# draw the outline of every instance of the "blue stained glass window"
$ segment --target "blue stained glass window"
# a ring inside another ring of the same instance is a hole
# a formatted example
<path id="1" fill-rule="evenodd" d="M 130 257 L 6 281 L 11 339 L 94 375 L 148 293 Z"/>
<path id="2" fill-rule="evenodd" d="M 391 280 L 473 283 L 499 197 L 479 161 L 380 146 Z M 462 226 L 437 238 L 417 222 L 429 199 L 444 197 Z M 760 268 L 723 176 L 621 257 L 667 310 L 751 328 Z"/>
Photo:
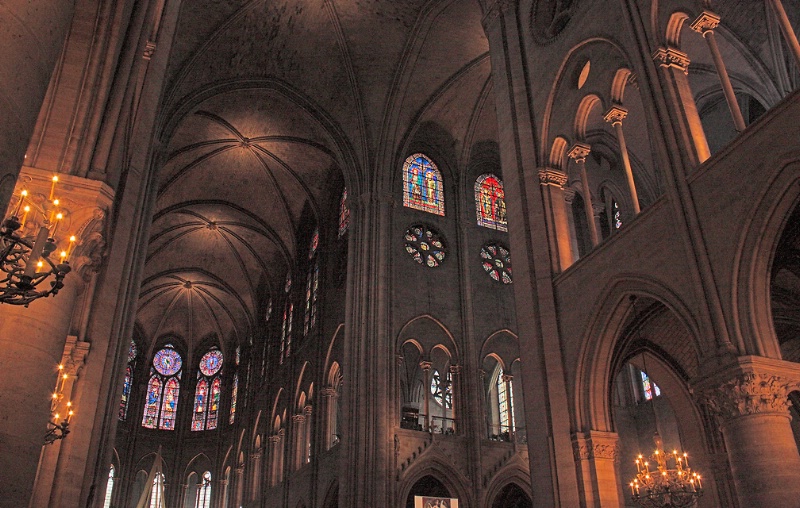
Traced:
<path id="1" fill-rule="evenodd" d="M 137 354 L 137 350 L 135 342 L 131 341 L 128 354 L 128 364 L 126 368 L 118 416 L 120 421 L 126 420 L 130 398 L 131 389 L 133 380 L 133 373 Z"/>
<path id="2" fill-rule="evenodd" d="M 158 351 L 154 356 L 145 400 L 142 426 L 150 429 L 174 430 L 179 396 L 182 360 L 179 353 L 173 349 L 172 344 L 167 344 L 164 348 Z"/>
<path id="3" fill-rule="evenodd" d="M 223 361 L 223 356 L 221 352 L 215 349 L 206 353 L 201 359 L 200 364 L 200 370 L 204 376 L 212 376 L 217 373 L 221 369 Z"/>
<path id="4" fill-rule="evenodd" d="M 220 374 L 223 363 L 223 353 L 215 347 L 203 355 L 200 359 L 192 418 L 191 431 L 214 430 L 217 426 L 221 386 L 221 379 Z"/>
<path id="5" fill-rule="evenodd" d="M 492 174 L 484 174 L 477 178 L 475 185 L 475 199 L 477 215 L 477 225 L 502 231 L 507 231 L 506 206 L 504 196 L 503 184 L 499 178 Z"/>
<path id="6" fill-rule="evenodd" d="M 403 204 L 407 207 L 443 216 L 444 212 L 444 201 L 443 184 L 441 174 L 436 165 L 432 160 L 422 153 L 417 153 L 407 158 L 403 167 L 403 180 L 404 184 L 403 195 Z"/>
<path id="7" fill-rule="evenodd" d="M 644 371 L 640 371 L 642 387 L 645 400 L 649 401 L 656 397 L 661 395 L 660 389 L 649 377 Z"/>
<path id="8" fill-rule="evenodd" d="M 307 280 L 305 300 L 304 333 L 306 336 L 316 324 L 319 277 L 319 262 L 316 256 L 317 250 L 319 243 L 319 232 L 317 228 L 313 234 L 309 251 L 309 270 L 307 276 Z"/>

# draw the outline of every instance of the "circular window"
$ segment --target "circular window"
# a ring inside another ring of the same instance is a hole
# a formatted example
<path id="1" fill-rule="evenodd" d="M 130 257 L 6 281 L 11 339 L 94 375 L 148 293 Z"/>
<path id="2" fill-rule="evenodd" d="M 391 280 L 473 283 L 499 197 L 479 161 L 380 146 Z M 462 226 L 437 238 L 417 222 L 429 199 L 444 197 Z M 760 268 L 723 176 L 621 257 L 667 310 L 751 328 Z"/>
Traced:
<path id="1" fill-rule="evenodd" d="M 182 365 L 182 360 L 178 352 L 173 349 L 168 347 L 157 352 L 154 357 L 153 364 L 158 373 L 164 376 L 172 376 L 180 370 Z"/>
<path id="2" fill-rule="evenodd" d="M 213 350 L 208 352 L 201 358 L 200 365 L 200 370 L 204 376 L 212 376 L 218 372 L 221 368 L 223 360 L 223 354 L 218 350 Z"/>
<path id="3" fill-rule="evenodd" d="M 493 280 L 507 284 L 512 284 L 512 273 L 510 255 L 509 250 L 498 244 L 486 244 L 481 250 L 482 265 L 484 269 Z"/>
<path id="4" fill-rule="evenodd" d="M 405 249 L 418 263 L 433 267 L 439 266 L 445 257 L 445 247 L 440 235 L 436 232 L 422 225 L 413 225 L 405 232 Z"/>

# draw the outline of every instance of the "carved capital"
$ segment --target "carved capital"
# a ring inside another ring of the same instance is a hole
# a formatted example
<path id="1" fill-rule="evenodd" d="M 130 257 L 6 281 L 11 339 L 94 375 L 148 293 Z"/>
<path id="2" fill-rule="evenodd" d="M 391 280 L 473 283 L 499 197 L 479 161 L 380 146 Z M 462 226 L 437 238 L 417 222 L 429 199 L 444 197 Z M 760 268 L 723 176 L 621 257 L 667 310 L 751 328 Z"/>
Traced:
<path id="1" fill-rule="evenodd" d="M 502 377 L 502 381 L 505 382 L 512 382 L 513 380 L 513 375 L 505 374 L 503 374 Z"/>
<path id="2" fill-rule="evenodd" d="M 704 10 L 690 25 L 691 29 L 705 36 L 707 32 L 711 32 L 720 24 L 720 17 L 716 14 L 710 11 Z"/>
<path id="3" fill-rule="evenodd" d="M 587 144 L 579 142 L 576 142 L 570 149 L 567 155 L 577 163 L 584 163 L 587 157 L 591 151 L 591 146 Z"/>
<path id="4" fill-rule="evenodd" d="M 428 361 L 420 361 L 419 366 L 420 364 L 420 368 L 424 371 L 429 371 L 432 367 L 432 362 Z"/>
<path id="5" fill-rule="evenodd" d="M 291 419 L 294 424 L 297 425 L 302 424 L 305 420 L 305 415 L 301 414 L 294 414 L 296 415 L 292 415 Z"/>
<path id="6" fill-rule="evenodd" d="M 500 17 L 508 12 L 518 4 L 518 0 L 487 0 L 487 4 L 484 15 L 482 19 L 482 25 L 485 31 L 489 31 L 500 18 Z"/>
<path id="7" fill-rule="evenodd" d="M 282 436 L 279 434 L 273 434 L 268 437 L 268 439 L 271 443 L 276 444 L 280 442 Z"/>
<path id="8" fill-rule="evenodd" d="M 250 458 L 251 462 L 257 462 L 261 460 L 263 455 L 263 454 L 260 450 L 252 453 L 251 452 Z"/>
<path id="9" fill-rule="evenodd" d="M 618 124 L 621 125 L 624 119 L 627 117 L 628 111 L 627 109 L 623 107 L 618 105 L 614 105 L 605 113 L 603 117 L 606 122 L 610 123 L 615 126 Z"/>
<path id="10" fill-rule="evenodd" d="M 777 413 L 788 414 L 789 403 L 788 398 L 791 384 L 786 379 L 773 375 L 749 372 L 743 373 L 728 381 L 720 384 L 713 390 L 704 392 L 702 398 L 715 414 L 724 421 L 741 416 L 763 413 Z"/>
<path id="11" fill-rule="evenodd" d="M 565 185 L 568 179 L 567 174 L 562 171 L 547 167 L 539 168 L 538 175 L 540 184 L 547 187 L 548 185 L 561 188 Z"/>
<path id="12" fill-rule="evenodd" d="M 593 216 L 594 217 L 598 218 L 605 210 L 605 205 L 599 203 L 593 202 L 591 206 L 592 206 Z"/>
<path id="13" fill-rule="evenodd" d="M 333 387 L 324 387 L 321 392 L 322 396 L 328 398 L 336 397 L 338 395 L 337 390 Z"/>
<path id="14" fill-rule="evenodd" d="M 313 409 L 311 405 L 308 405 L 303 408 L 303 413 L 306 418 L 310 418 L 310 417 L 312 414 Z"/>
<path id="15" fill-rule="evenodd" d="M 669 67 L 681 70 L 687 74 L 690 61 L 687 54 L 671 47 L 663 47 L 657 49 L 652 55 L 655 63 L 662 67 Z"/>
<path id="16" fill-rule="evenodd" d="M 751 356 L 738 358 L 736 362 L 725 367 L 694 383 L 694 390 L 700 400 L 706 404 L 722 423 L 739 417 L 758 414 L 777 414 L 788 415 L 789 403 L 788 394 L 800 386 L 800 368 L 794 363 Z"/>
<path id="17" fill-rule="evenodd" d="M 461 373 L 462 367 L 459 365 L 451 365 L 449 369 L 449 372 L 455 376 Z"/>

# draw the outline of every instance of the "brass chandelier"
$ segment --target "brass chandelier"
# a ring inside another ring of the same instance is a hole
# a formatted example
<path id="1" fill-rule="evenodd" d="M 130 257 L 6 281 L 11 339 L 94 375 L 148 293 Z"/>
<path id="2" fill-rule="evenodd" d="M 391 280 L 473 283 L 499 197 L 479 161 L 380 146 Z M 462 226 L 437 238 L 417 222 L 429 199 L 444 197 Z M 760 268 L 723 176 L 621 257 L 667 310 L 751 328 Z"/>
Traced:
<path id="1" fill-rule="evenodd" d="M 36 299 L 57 294 L 64 285 L 63 280 L 71 269 L 68 258 L 75 241 L 75 236 L 70 237 L 69 249 L 61 251 L 56 262 L 49 257 L 57 250 L 55 236 L 58 226 L 64 215 L 59 208 L 59 200 L 55 198 L 55 188 L 59 177 L 53 176 L 49 199 L 38 205 L 32 200 L 28 199 L 28 191 L 22 190 L 15 206 L 10 214 L 0 225 L 0 303 L 27 306 Z M 24 236 L 24 225 L 29 220 L 33 220 L 40 215 L 42 219 L 35 235 Z M 49 285 L 41 285 L 49 279 Z"/>
<path id="2" fill-rule="evenodd" d="M 654 437 L 656 448 L 649 460 L 640 453 L 635 461 L 638 469 L 637 475 L 629 484 L 633 501 L 644 508 L 686 508 L 694 506 L 698 499 L 703 493 L 701 476 L 690 469 L 688 462 L 688 453 L 680 453 L 676 449 L 670 454 L 665 452 L 660 435 L 656 433 Z M 651 469 L 651 459 L 655 465 L 655 469 Z"/>

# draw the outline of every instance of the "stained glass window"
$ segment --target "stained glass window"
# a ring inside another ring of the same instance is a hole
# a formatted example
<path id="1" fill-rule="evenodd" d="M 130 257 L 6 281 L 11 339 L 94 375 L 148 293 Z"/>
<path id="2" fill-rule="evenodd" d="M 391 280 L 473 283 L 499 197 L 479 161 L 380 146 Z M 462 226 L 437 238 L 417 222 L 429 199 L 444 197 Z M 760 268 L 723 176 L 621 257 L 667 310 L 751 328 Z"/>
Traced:
<path id="1" fill-rule="evenodd" d="M 223 363 L 223 356 L 221 351 L 215 347 L 204 354 L 199 363 L 192 418 L 191 431 L 213 430 L 217 427 L 221 382 L 220 374 Z"/>
<path id="2" fill-rule="evenodd" d="M 203 474 L 201 484 L 198 486 L 196 499 L 195 508 L 211 508 L 211 473 L 207 471 Z"/>
<path id="3" fill-rule="evenodd" d="M 443 216 L 444 212 L 444 199 L 441 173 L 431 159 L 420 152 L 407 158 L 403 167 L 403 177 L 404 181 L 403 198 L 404 206 Z"/>
<path id="4" fill-rule="evenodd" d="M 182 361 L 180 355 L 171 344 L 168 344 L 154 355 L 153 364 L 150 370 L 150 378 L 148 383 L 143 415 L 142 426 L 150 429 L 174 430 L 179 395 Z"/>
<path id="5" fill-rule="evenodd" d="M 304 333 L 306 336 L 316 324 L 318 291 L 319 283 L 319 261 L 316 255 L 319 242 L 319 232 L 317 228 L 313 234 L 309 251 L 309 269 L 307 277 L 306 293 L 305 298 Z"/>
<path id="6" fill-rule="evenodd" d="M 404 236 L 405 242 L 405 249 L 414 260 L 421 264 L 426 265 L 431 268 L 436 267 L 444 260 L 446 251 L 444 243 L 440 235 L 433 230 L 423 225 L 414 225 L 407 229 Z"/>
<path id="7" fill-rule="evenodd" d="M 162 405 L 159 428 L 163 430 L 174 430 L 175 426 L 178 400 L 179 400 L 179 382 L 177 378 L 173 377 L 166 382 L 164 390 L 164 399 Z"/>
<path id="8" fill-rule="evenodd" d="M 114 483 L 115 468 L 114 468 L 113 463 L 110 467 L 109 472 L 106 489 L 103 508 L 110 508 L 112 499 Z"/>
<path id="9" fill-rule="evenodd" d="M 265 322 L 267 322 L 270 320 L 273 308 L 272 307 L 272 299 L 270 298 L 267 304 L 267 305 L 265 313 Z"/>
<path id="10" fill-rule="evenodd" d="M 349 227 L 350 217 L 350 212 L 347 201 L 348 195 L 346 186 L 343 190 L 340 202 L 339 215 L 339 221 L 338 236 L 341 238 L 347 231 Z"/>
<path id="11" fill-rule="evenodd" d="M 289 293 L 291 289 L 292 285 L 291 273 L 287 273 L 286 281 L 284 291 L 285 289 L 285 293 Z"/>
<path id="12" fill-rule="evenodd" d="M 449 372 L 443 377 L 438 370 L 434 369 L 432 375 L 430 389 L 435 401 L 440 405 L 446 409 L 452 409 L 452 374 Z"/>
<path id="13" fill-rule="evenodd" d="M 125 372 L 123 387 L 119 410 L 119 420 L 123 421 L 126 419 L 127 415 L 133 378 L 133 373 L 137 354 L 137 350 L 135 342 L 131 341 L 128 354 L 128 363 Z"/>
<path id="14" fill-rule="evenodd" d="M 477 215 L 477 225 L 502 231 L 507 231 L 506 207 L 504 196 L 503 184 L 499 178 L 492 174 L 484 174 L 477 178 L 475 185 L 475 199 Z"/>
<path id="15" fill-rule="evenodd" d="M 482 266 L 486 272 L 493 280 L 507 284 L 512 284 L 512 270 L 509 250 L 501 245 L 492 243 L 483 246 L 480 253 L 481 257 Z"/>
<path id="16" fill-rule="evenodd" d="M 231 398 L 231 403 L 229 420 L 229 424 L 233 424 L 235 420 L 238 390 L 238 373 L 234 375 L 232 391 Z"/>
<path id="17" fill-rule="evenodd" d="M 648 375 L 644 372 L 640 371 L 642 387 L 645 400 L 649 401 L 656 397 L 661 395 L 660 389 L 655 383 L 651 381 Z"/>

